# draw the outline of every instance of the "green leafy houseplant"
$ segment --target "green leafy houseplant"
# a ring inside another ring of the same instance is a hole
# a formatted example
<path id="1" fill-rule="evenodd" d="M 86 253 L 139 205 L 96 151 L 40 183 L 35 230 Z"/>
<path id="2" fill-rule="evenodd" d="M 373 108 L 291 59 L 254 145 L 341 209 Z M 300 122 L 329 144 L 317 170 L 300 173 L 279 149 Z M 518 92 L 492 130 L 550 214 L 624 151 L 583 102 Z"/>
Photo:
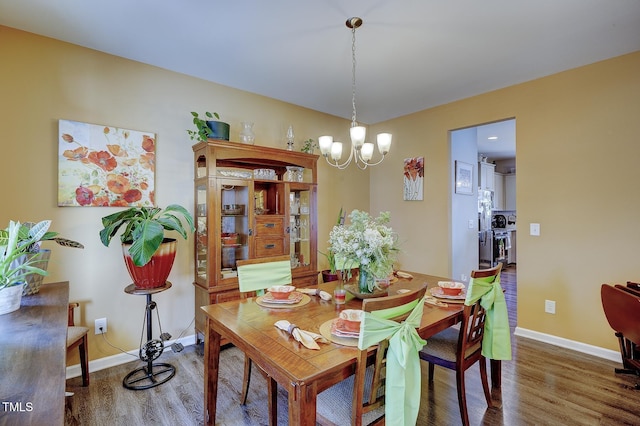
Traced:
<path id="1" fill-rule="evenodd" d="M 211 128 L 207 125 L 207 119 L 200 118 L 198 112 L 191 112 L 193 119 L 193 123 L 196 127 L 197 130 L 186 130 L 192 140 L 205 141 L 209 138 L 213 136 L 213 132 Z M 219 120 L 221 118 L 217 112 L 212 113 L 207 111 L 205 114 L 211 120 L 215 119 Z"/>
<path id="2" fill-rule="evenodd" d="M 193 217 L 183 206 L 172 204 L 163 209 L 156 207 L 134 207 L 106 216 L 102 218 L 103 228 L 100 232 L 100 240 L 107 247 L 121 227 L 125 227 L 120 237 L 122 244 L 131 244 L 129 251 L 135 266 L 143 266 L 147 264 L 163 242 L 165 230 L 178 232 L 183 238 L 187 239 L 187 231 L 180 220 L 179 215 L 187 222 L 190 233 L 195 231 Z"/>
<path id="3" fill-rule="evenodd" d="M 331 275 L 335 275 L 337 270 L 336 265 L 336 259 L 334 251 L 330 245 L 327 249 L 327 252 L 325 253 L 319 251 L 320 254 L 324 255 L 327 259 L 329 266 L 329 270 Z M 338 215 L 335 226 L 340 226 L 344 224 L 345 217 L 345 213 L 343 212 L 343 208 L 341 208 Z"/>
<path id="4" fill-rule="evenodd" d="M 82 244 L 75 241 L 60 237 L 58 232 L 48 231 L 52 220 L 45 220 L 37 223 L 31 222 L 19 223 L 18 232 L 18 246 L 26 246 L 26 251 L 30 253 L 36 253 L 40 251 L 42 242 L 47 241 L 54 241 L 61 246 L 79 248 L 85 248 Z M 8 229 L 0 230 L 0 245 L 6 244 L 8 237 Z"/>
<path id="5" fill-rule="evenodd" d="M 40 269 L 47 270 L 48 262 L 52 251 L 41 248 L 43 242 L 48 241 L 54 241 L 60 245 L 66 247 L 85 248 L 82 244 L 65 238 L 59 237 L 57 232 L 49 231 L 51 220 L 44 220 L 37 223 L 27 222 L 20 224 L 17 228 L 17 245 L 25 250 L 25 255 L 14 262 L 21 263 Z M 38 292 L 42 284 L 43 278 L 42 274 L 27 273 L 21 281 L 25 281 L 23 295 L 30 295 Z M 9 229 L 0 230 L 0 246 L 7 244 L 9 233 Z"/>
<path id="6" fill-rule="evenodd" d="M 18 222 L 10 221 L 8 229 L 0 231 L 0 289 L 21 285 L 28 274 L 35 274 L 46 276 L 48 272 L 34 266 L 32 266 L 40 260 L 28 259 L 22 262 L 22 258 L 28 254 L 28 248 L 42 239 L 46 233 L 48 226 L 38 226 L 30 236 L 25 239 L 21 239 L 20 232 L 22 225 Z"/>
<path id="7" fill-rule="evenodd" d="M 301 152 L 313 154 L 314 153 L 314 149 L 318 148 L 317 144 L 312 138 L 305 140 L 301 149 Z"/>

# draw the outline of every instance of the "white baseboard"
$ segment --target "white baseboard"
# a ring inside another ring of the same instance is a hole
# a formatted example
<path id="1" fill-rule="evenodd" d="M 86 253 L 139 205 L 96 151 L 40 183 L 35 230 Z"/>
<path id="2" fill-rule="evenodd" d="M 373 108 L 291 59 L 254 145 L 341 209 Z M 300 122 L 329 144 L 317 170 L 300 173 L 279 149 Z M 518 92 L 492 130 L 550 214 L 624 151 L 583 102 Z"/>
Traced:
<path id="1" fill-rule="evenodd" d="M 515 328 L 514 335 L 528 338 L 561 347 L 613 361 L 620 363 L 623 361 L 622 360 L 620 352 L 607 349 L 579 342 L 547 334 L 518 327 Z"/>
<path id="2" fill-rule="evenodd" d="M 136 360 L 139 360 L 139 348 L 125 353 L 118 354 L 94 360 L 89 362 L 89 371 L 90 373 L 94 372 L 119 365 Z M 171 350 L 171 345 L 174 343 L 180 343 L 185 346 L 196 344 L 196 339 L 195 335 L 191 335 L 176 340 L 163 342 L 165 343 L 165 350 Z M 81 369 L 80 364 L 77 364 L 66 367 L 66 377 L 67 379 L 81 376 Z"/>

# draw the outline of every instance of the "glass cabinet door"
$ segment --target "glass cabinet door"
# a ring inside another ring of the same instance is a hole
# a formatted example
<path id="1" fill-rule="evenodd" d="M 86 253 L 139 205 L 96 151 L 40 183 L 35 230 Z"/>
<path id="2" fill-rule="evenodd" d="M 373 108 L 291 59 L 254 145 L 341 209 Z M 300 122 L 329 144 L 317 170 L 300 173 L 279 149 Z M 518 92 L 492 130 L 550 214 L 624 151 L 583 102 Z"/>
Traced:
<path id="1" fill-rule="evenodd" d="M 196 184 L 196 218 L 195 222 L 196 230 L 196 280 L 206 284 L 208 277 L 208 257 L 209 253 L 208 246 L 207 211 L 207 186 L 206 179 L 200 179 L 200 183 Z"/>
<path id="2" fill-rule="evenodd" d="M 289 193 L 289 206 L 290 252 L 292 269 L 308 267 L 311 260 L 311 254 L 310 231 L 311 221 L 310 190 L 304 190 L 292 189 Z"/>
<path id="3" fill-rule="evenodd" d="M 221 279 L 237 278 L 236 260 L 249 259 L 249 235 L 250 231 L 249 222 L 249 194 L 250 190 L 247 181 L 218 179 L 218 183 L 220 224 L 220 239 L 217 245 L 220 249 L 218 260 Z"/>

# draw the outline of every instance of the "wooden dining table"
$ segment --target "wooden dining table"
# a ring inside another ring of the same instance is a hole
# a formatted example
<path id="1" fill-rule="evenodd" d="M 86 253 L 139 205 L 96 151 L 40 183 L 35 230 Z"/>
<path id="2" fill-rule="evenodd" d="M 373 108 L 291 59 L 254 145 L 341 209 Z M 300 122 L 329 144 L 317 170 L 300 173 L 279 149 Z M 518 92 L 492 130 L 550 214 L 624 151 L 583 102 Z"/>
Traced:
<path id="1" fill-rule="evenodd" d="M 257 303 L 256 298 L 248 298 L 204 306 L 200 308 L 206 313 L 204 390 L 205 424 L 215 425 L 221 341 L 223 337 L 242 351 L 267 374 L 268 379 L 276 382 L 288 391 L 288 407 L 289 425 L 316 425 L 316 400 L 317 394 L 354 374 L 358 352 L 357 348 L 333 343 L 320 343 L 320 350 L 307 349 L 285 332 L 274 326 L 277 320 L 286 320 L 302 329 L 320 334 L 320 325 L 338 316 L 342 309 L 360 309 L 363 301 L 347 293 L 347 302 L 342 305 L 336 305 L 333 300 L 325 301 L 317 296 L 310 296 L 311 300 L 304 306 L 288 308 L 269 308 Z M 418 333 L 425 339 L 461 321 L 463 308 L 462 303 L 448 303 L 447 308 L 426 303 Z M 410 272 L 411 278 L 398 278 L 388 289 L 388 295 L 398 294 L 398 290 L 414 290 L 424 286 L 436 287 L 438 282 L 451 280 L 446 278 Z M 491 382 L 494 407 L 501 404 L 500 361 L 491 361 Z M 332 294 L 337 282 L 318 284 L 319 288 Z M 275 415 L 269 422 L 275 424 Z M 269 401 L 270 406 L 276 401 Z"/>

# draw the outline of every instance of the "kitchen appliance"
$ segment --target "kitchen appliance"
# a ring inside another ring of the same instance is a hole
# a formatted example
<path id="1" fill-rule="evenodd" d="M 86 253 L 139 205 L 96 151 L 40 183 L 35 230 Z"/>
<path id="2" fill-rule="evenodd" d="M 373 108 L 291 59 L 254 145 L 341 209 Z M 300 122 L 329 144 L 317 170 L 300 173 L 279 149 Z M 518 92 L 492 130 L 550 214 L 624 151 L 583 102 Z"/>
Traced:
<path id="1" fill-rule="evenodd" d="M 479 189 L 478 207 L 479 223 L 479 268 L 484 269 L 491 268 L 500 263 L 507 265 L 508 253 L 511 248 L 510 234 L 507 228 L 509 221 L 505 215 L 501 214 L 493 214 L 493 191 Z M 513 216 L 513 221 L 515 224 L 515 216 Z"/>
<path id="2" fill-rule="evenodd" d="M 505 268 L 507 265 L 508 253 L 511 248 L 510 235 L 509 231 L 502 229 L 493 229 L 493 253 L 492 266 L 498 265 L 496 263 L 502 262 Z"/>
<path id="3" fill-rule="evenodd" d="M 493 218 L 492 214 L 493 204 L 493 192 L 489 190 L 478 189 L 478 206 L 479 228 L 478 234 L 479 242 L 479 266 L 482 270 L 493 266 L 493 260 L 494 256 L 492 223 Z"/>

